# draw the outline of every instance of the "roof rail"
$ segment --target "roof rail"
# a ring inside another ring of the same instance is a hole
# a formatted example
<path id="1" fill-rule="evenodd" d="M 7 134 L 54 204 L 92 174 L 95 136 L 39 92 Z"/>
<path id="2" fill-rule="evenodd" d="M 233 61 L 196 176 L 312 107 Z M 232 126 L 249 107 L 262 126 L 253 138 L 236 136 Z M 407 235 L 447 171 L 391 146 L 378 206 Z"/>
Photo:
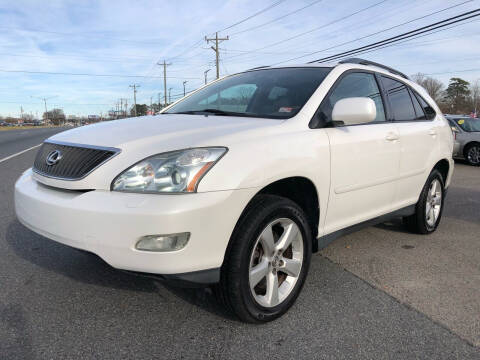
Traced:
<path id="1" fill-rule="evenodd" d="M 270 65 L 265 65 L 267 66 L 260 66 L 256 67 L 246 70 L 247 71 L 255 70 L 259 69 L 266 68 L 270 67 Z"/>
<path id="2" fill-rule="evenodd" d="M 388 71 L 392 73 L 400 76 L 406 79 L 409 79 L 408 76 L 401 72 L 390 67 L 371 61 L 359 58 L 349 58 L 338 62 L 340 63 L 338 64 L 354 64 L 369 65 L 379 67 Z"/>

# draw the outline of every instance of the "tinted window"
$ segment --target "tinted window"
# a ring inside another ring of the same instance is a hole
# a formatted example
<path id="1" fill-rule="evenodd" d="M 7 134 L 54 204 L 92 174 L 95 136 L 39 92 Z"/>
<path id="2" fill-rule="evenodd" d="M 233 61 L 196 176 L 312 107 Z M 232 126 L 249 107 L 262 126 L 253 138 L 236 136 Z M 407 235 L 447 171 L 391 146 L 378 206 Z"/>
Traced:
<path id="1" fill-rule="evenodd" d="M 412 100 L 410 97 L 409 92 L 405 84 L 387 77 L 382 76 L 382 80 L 385 88 L 388 94 L 393 114 L 394 120 L 404 121 L 415 120 L 416 116 L 413 105 Z"/>
<path id="2" fill-rule="evenodd" d="M 297 114 L 332 68 L 300 68 L 265 69 L 242 73 L 228 77 L 223 80 L 214 83 L 187 97 L 169 109 L 166 113 L 180 113 L 197 114 L 210 109 L 210 114 L 272 118 L 286 119 Z"/>
<path id="3" fill-rule="evenodd" d="M 480 132 L 480 119 L 474 118 L 467 118 L 463 119 L 457 119 L 456 122 L 464 131 L 471 132 Z"/>
<path id="4" fill-rule="evenodd" d="M 342 78 L 335 86 L 335 87 L 331 93 L 322 103 L 319 113 L 320 119 L 325 122 L 331 121 L 332 110 L 336 102 L 342 99 L 352 97 L 369 97 L 375 102 L 377 114 L 375 121 L 386 121 L 382 98 L 374 75 L 369 73 L 349 73 Z"/>
<path id="5" fill-rule="evenodd" d="M 419 95 L 417 93 L 416 95 L 426 115 L 427 120 L 431 120 L 435 118 L 436 114 L 435 110 Z"/>
<path id="6" fill-rule="evenodd" d="M 426 117 L 422 107 L 419 102 L 419 101 L 411 90 L 410 89 L 410 94 L 414 107 L 416 115 L 416 119 L 419 120 L 426 120 Z"/>

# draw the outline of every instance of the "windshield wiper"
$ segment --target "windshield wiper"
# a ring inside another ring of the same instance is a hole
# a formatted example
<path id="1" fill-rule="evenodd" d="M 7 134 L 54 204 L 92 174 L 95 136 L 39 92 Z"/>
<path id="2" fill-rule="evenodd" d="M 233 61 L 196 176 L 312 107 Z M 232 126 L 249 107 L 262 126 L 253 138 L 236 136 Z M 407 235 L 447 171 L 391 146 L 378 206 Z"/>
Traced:
<path id="1" fill-rule="evenodd" d="M 220 110 L 219 109 L 207 108 L 208 109 L 195 110 L 183 111 L 172 113 L 167 113 L 170 114 L 200 114 L 204 113 L 218 115 L 230 116 L 249 117 L 261 117 L 260 115 L 256 114 L 240 112 L 236 112 Z"/>

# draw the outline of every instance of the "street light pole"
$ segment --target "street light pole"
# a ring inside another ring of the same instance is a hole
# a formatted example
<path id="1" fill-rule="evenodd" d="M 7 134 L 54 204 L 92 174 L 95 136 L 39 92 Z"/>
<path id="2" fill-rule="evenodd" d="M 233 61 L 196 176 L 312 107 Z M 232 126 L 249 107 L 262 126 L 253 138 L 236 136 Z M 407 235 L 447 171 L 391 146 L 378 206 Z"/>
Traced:
<path id="1" fill-rule="evenodd" d="M 186 86 L 185 86 L 188 81 L 183 81 L 183 94 L 184 98 L 186 94 Z"/>
<path id="2" fill-rule="evenodd" d="M 209 70 L 204 71 L 205 82 L 205 86 L 207 83 L 207 73 L 212 69 L 207 69 Z"/>

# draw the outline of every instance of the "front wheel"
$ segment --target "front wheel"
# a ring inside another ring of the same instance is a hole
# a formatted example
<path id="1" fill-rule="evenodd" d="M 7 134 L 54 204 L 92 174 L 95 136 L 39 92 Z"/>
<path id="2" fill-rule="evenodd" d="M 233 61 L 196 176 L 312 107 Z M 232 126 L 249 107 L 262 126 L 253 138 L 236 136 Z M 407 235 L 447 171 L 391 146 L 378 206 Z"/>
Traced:
<path id="1" fill-rule="evenodd" d="M 423 188 L 418 202 L 415 207 L 415 214 L 404 218 L 404 221 L 408 229 L 413 232 L 421 234 L 429 234 L 435 231 L 440 222 L 443 210 L 444 198 L 444 181 L 442 176 L 438 170 L 433 170 Z"/>
<path id="2" fill-rule="evenodd" d="M 480 144 L 475 144 L 475 143 L 467 146 L 465 150 L 465 158 L 470 165 L 475 166 L 480 166 Z"/>
<path id="3" fill-rule="evenodd" d="M 223 265 L 221 275 L 221 281 L 217 289 L 224 303 L 242 320 L 248 322 L 265 322 L 270 321 L 282 315 L 292 306 L 301 290 L 308 271 L 311 255 L 312 234 L 306 216 L 300 207 L 290 200 L 272 195 L 258 195 L 252 201 L 240 219 L 233 233 L 230 246 Z"/>

